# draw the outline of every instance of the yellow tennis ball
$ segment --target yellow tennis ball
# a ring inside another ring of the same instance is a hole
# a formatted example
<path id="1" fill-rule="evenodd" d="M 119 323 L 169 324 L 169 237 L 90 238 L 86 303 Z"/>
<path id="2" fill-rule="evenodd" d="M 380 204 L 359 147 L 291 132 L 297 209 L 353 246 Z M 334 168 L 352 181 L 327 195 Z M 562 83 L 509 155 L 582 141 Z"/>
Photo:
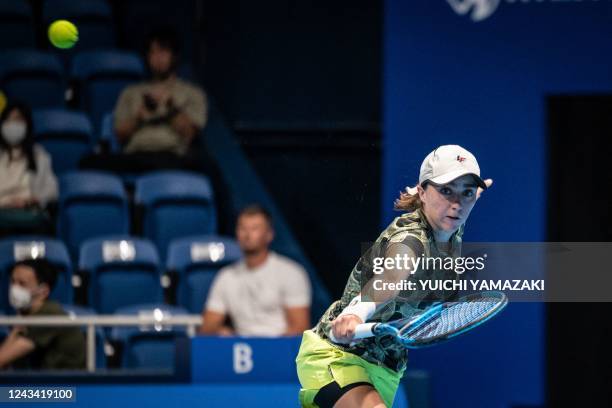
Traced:
<path id="1" fill-rule="evenodd" d="M 69 21 L 65 20 L 57 20 L 52 23 L 49 27 L 48 32 L 48 37 L 50 41 L 54 46 L 58 48 L 65 49 L 73 47 L 78 40 L 78 31 L 75 25 Z"/>

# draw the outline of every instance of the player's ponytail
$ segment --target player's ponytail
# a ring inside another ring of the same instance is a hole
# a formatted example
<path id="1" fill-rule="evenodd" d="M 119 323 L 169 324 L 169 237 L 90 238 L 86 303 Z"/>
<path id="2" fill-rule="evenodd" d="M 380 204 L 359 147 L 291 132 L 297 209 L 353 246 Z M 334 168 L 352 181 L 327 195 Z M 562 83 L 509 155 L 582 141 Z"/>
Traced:
<path id="1" fill-rule="evenodd" d="M 402 191 L 399 196 L 394 202 L 394 209 L 398 211 L 411 212 L 423 207 L 418 193 L 411 194 L 411 192 L 406 191 Z"/>

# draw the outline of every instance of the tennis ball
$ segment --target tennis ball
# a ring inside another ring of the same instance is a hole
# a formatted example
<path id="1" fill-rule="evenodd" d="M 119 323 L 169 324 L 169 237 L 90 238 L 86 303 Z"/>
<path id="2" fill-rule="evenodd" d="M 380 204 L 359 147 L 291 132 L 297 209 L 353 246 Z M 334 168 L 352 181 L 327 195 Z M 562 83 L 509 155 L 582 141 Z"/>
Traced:
<path id="1" fill-rule="evenodd" d="M 48 37 L 50 41 L 54 46 L 58 48 L 65 49 L 73 47 L 78 40 L 78 31 L 75 25 L 69 21 L 65 20 L 57 20 L 52 23 L 49 27 L 48 32 Z"/>

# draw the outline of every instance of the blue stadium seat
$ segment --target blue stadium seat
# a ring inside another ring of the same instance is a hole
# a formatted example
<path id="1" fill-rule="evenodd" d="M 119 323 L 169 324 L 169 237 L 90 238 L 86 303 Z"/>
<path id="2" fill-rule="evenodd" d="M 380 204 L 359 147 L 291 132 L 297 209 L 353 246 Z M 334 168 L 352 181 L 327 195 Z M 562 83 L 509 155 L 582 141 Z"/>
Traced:
<path id="1" fill-rule="evenodd" d="M 111 333 L 111 338 L 123 344 L 122 364 L 123 368 L 171 369 L 175 366 L 175 339 L 187 336 L 185 327 L 174 327 L 161 323 L 160 325 L 147 327 L 115 327 Z M 166 305 L 159 303 L 149 303 L 118 309 L 114 314 L 119 315 L 155 315 L 159 316 L 170 315 L 175 316 L 189 314 L 186 310 L 179 307 Z"/>
<path id="2" fill-rule="evenodd" d="M 163 294 L 160 279 L 160 265 L 157 251 L 151 242 L 147 240 L 134 238 L 126 235 L 112 235 L 92 239 L 85 242 L 81 247 L 79 259 L 79 268 L 88 278 L 88 302 L 94 309 L 103 314 L 113 313 L 119 308 L 149 302 L 162 302 Z"/>
<path id="3" fill-rule="evenodd" d="M 31 5 L 27 0 L 12 0 L 10 1 L 4 1 L 0 2 L 0 49 L 19 48 L 34 48 L 36 44 Z"/>
<path id="4" fill-rule="evenodd" d="M 115 133 L 114 126 L 114 116 L 112 112 L 107 112 L 109 113 L 104 114 L 102 119 L 101 126 L 99 134 L 98 142 L 107 146 L 109 151 L 115 153 L 120 152 L 121 149 Z"/>
<path id="5" fill-rule="evenodd" d="M 85 171 L 68 173 L 60 176 L 60 192 L 58 206 L 57 232 L 59 237 L 66 243 L 73 260 L 77 257 L 80 244 L 86 240 L 97 236 L 111 234 L 127 234 L 129 230 L 129 217 L 127 197 L 120 179 L 113 175 L 99 172 Z"/>
<path id="6" fill-rule="evenodd" d="M 240 259 L 242 255 L 237 242 L 231 238 L 212 235 L 200 235 L 173 240 L 168 248 L 167 270 L 175 273 L 178 279 L 177 294 L 177 303 L 192 313 L 201 313 L 207 297 L 209 289 L 216 274 L 221 268 Z"/>
<path id="7" fill-rule="evenodd" d="M 44 109 L 33 112 L 34 130 L 37 141 L 42 144 L 51 155 L 53 160 L 53 167 L 56 174 L 60 174 L 69 171 L 78 169 L 78 163 L 82 156 L 88 153 L 92 150 L 93 128 L 87 116 L 83 113 L 71 111 L 63 109 Z"/>
<path id="8" fill-rule="evenodd" d="M 73 58 L 71 68 L 71 77 L 78 81 L 78 97 L 80 108 L 88 112 L 95 126 L 99 126 L 104 114 L 113 110 L 121 92 L 125 87 L 142 79 L 144 72 L 144 67 L 140 58 L 137 54 L 129 52 L 110 51 L 91 51 L 79 53 Z"/>
<path id="9" fill-rule="evenodd" d="M 65 91 L 64 71 L 60 60 L 52 54 L 39 51 L 22 49 L 6 51 L 0 54 L 0 87 L 6 94 L 8 98 L 23 101 L 33 108 L 64 107 Z"/>
<path id="10" fill-rule="evenodd" d="M 207 178 L 199 174 L 176 171 L 163 171 L 148 174 L 137 179 L 135 189 L 135 202 L 142 210 L 143 233 L 156 244 L 162 255 L 162 259 L 165 259 L 165 253 L 171 240 L 177 238 L 200 234 L 210 234 L 216 232 L 217 225 L 213 194 L 211 186 Z"/>
<path id="11" fill-rule="evenodd" d="M 62 303 L 72 303 L 73 299 L 73 293 L 72 280 L 73 270 L 70 258 L 66 247 L 61 241 L 47 237 L 37 236 L 18 236 L 0 240 L 0 294 L 0 310 L 9 311 L 8 298 L 3 294 L 8 294 L 8 290 L 10 282 L 10 267 L 19 260 L 29 259 L 43 257 L 56 266 L 58 270 L 57 284 L 49 297 Z"/>
<path id="12" fill-rule="evenodd" d="M 102 327 L 96 327 L 96 337 L 95 341 L 96 345 L 96 368 L 106 368 L 105 341 L 105 335 Z M 62 307 L 69 317 L 80 317 L 95 316 L 98 314 L 93 309 L 85 307 L 72 305 L 63 304 Z M 87 329 L 83 325 L 82 329 L 85 335 Z"/>
<path id="13" fill-rule="evenodd" d="M 104 0 L 88 0 L 84 1 L 66 0 L 46 0 L 43 5 L 42 15 L 45 26 L 58 19 L 63 19 L 71 21 L 78 27 L 79 35 L 79 40 L 74 48 L 75 51 L 86 50 L 97 48 L 111 48 L 116 46 L 116 39 L 114 22 L 110 5 Z"/>

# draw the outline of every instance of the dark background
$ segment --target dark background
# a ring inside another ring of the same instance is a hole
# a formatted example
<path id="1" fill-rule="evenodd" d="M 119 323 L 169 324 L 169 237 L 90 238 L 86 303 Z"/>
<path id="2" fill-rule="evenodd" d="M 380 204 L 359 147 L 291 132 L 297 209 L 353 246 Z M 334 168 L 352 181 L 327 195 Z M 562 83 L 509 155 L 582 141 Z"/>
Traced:
<path id="1" fill-rule="evenodd" d="M 548 190 L 549 204 L 548 213 L 549 241 L 573 242 L 595 242 L 612 240 L 612 173 L 610 169 L 612 154 L 612 95 L 558 95 L 547 98 L 550 154 L 549 161 L 550 186 Z M 549 303 L 547 307 L 547 332 L 548 398 L 550 406 L 612 406 L 612 351 L 609 347 L 612 343 L 612 305 L 608 303 Z M 610 264 L 600 266 L 610 270 Z"/>
<path id="2" fill-rule="evenodd" d="M 310 2 L 275 0 L 266 3 L 231 0 L 220 2 L 205 2 L 202 10 L 203 31 L 201 39 L 204 79 L 207 88 L 215 97 L 237 134 L 245 151 L 334 297 L 340 295 L 350 271 L 360 254 L 360 242 L 374 240 L 379 232 L 381 159 L 380 136 L 382 63 L 382 1 Z"/>

